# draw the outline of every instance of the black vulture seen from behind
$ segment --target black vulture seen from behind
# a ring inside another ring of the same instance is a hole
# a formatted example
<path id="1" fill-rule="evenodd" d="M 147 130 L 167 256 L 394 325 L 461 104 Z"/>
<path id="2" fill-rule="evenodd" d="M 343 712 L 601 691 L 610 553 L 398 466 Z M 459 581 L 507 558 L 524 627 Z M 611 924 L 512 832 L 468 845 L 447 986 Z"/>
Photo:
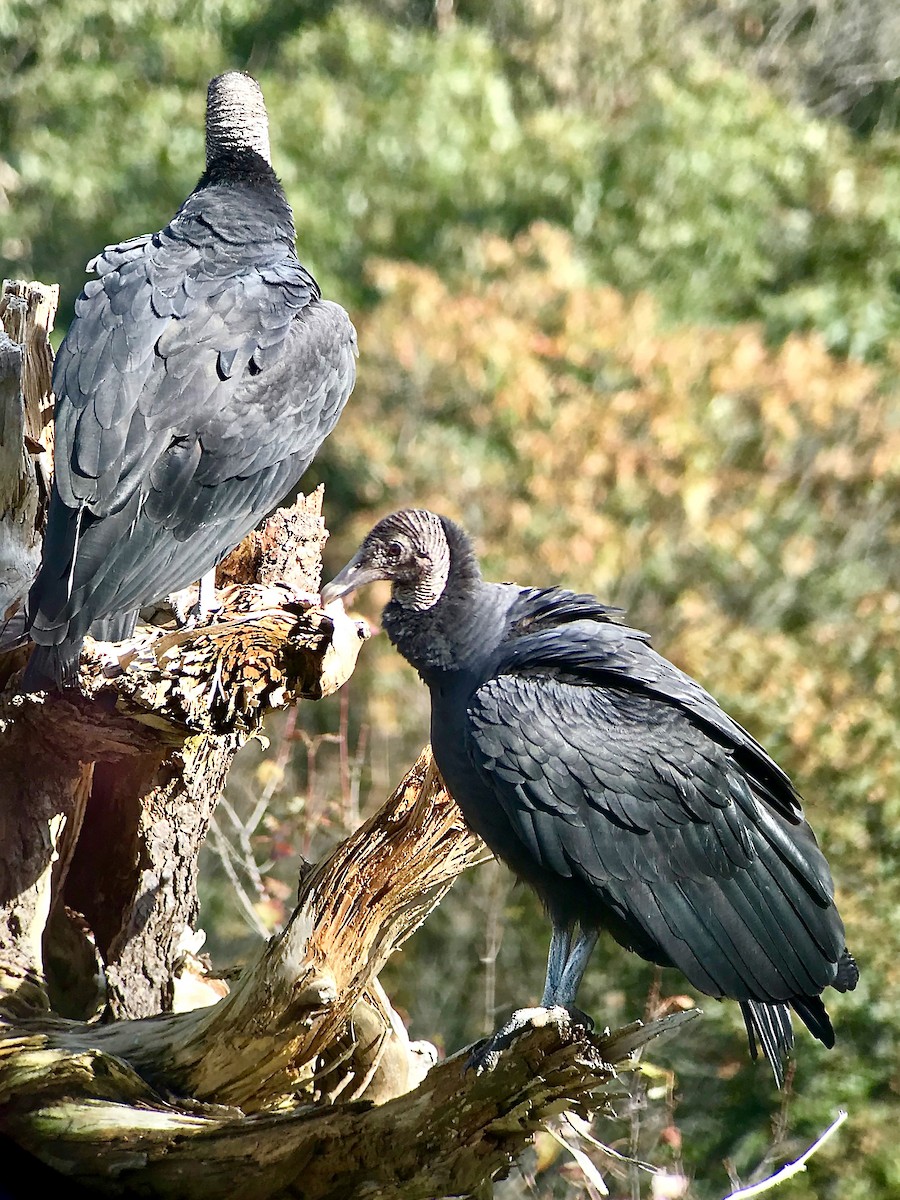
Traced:
<path id="1" fill-rule="evenodd" d="M 835 1035 L 820 994 L 829 986 L 844 991 L 855 987 L 859 973 L 846 945 L 829 869 L 787 776 L 758 744 L 701 686 L 651 649 L 646 635 L 616 622 L 616 611 L 589 595 L 484 582 L 468 536 L 456 524 L 425 510 L 408 510 L 386 517 L 369 533 L 355 557 L 322 592 L 324 604 L 379 578 L 392 581 L 392 596 L 383 613 L 383 628 L 430 688 L 432 744 L 437 766 L 470 827 L 542 899 L 553 925 L 543 1005 L 574 1009 L 576 992 L 600 930 L 655 964 L 678 967 L 698 991 L 741 1003 L 753 1057 L 761 1045 L 780 1084 L 793 1041 L 790 1008 L 827 1047 Z M 478 1064 L 486 1066 L 531 1013 L 524 1009 L 479 1053 Z"/>
<path id="2" fill-rule="evenodd" d="M 85 634 L 116 641 L 131 634 L 139 608 L 199 579 L 217 564 L 295 485 L 340 417 L 355 380 L 356 333 L 344 309 L 322 298 L 315 280 L 298 260 L 292 211 L 270 163 L 267 114 L 259 86 L 249 75 L 230 71 L 209 83 L 206 128 L 206 171 L 166 228 L 107 248 L 89 265 L 98 277 L 86 283 L 55 364 L 55 472 L 42 564 L 29 596 L 29 623 L 35 647 L 22 685 L 28 689 L 72 683 Z"/>

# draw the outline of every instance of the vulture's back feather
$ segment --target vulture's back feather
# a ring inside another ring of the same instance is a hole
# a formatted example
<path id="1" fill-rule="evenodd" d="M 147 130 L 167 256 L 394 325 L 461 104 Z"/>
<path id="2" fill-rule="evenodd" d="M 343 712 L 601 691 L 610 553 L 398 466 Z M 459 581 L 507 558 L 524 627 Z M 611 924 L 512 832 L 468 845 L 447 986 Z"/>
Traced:
<path id="1" fill-rule="evenodd" d="M 189 584 L 218 563 L 297 482 L 338 420 L 355 380 L 356 336 L 345 310 L 321 298 L 317 283 L 297 259 L 292 213 L 270 164 L 219 121 L 229 135 L 223 148 L 212 147 L 206 172 L 172 221 L 160 232 L 106 248 L 90 265 L 98 277 L 86 284 L 53 371 L 56 408 L 55 474 L 43 562 L 30 596 L 31 636 L 37 644 L 24 685 L 68 682 L 74 672 L 83 638 L 90 628 L 100 637 L 129 629 L 140 606 Z M 268 144 L 252 136 L 249 145 Z"/>

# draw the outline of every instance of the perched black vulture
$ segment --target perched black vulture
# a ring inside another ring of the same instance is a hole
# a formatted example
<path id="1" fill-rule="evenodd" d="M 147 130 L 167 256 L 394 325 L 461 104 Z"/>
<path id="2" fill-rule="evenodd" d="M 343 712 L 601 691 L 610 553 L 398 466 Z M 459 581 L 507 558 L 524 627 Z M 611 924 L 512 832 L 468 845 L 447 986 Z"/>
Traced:
<path id="1" fill-rule="evenodd" d="M 86 283 L 55 364 L 55 474 L 42 564 L 29 597 L 30 634 L 36 644 L 22 685 L 27 689 L 71 683 L 85 634 L 116 641 L 130 635 L 139 607 L 199 579 L 219 562 L 298 481 L 341 414 L 355 380 L 356 333 L 344 309 L 321 298 L 317 283 L 297 258 L 292 211 L 269 161 L 268 124 L 261 90 L 250 76 L 232 71 L 209 82 L 206 126 L 206 170 L 172 221 L 161 231 L 106 248 L 89 266 L 99 277 Z"/>
<path id="2" fill-rule="evenodd" d="M 355 557 L 322 592 L 324 604 L 379 578 L 392 581 L 392 597 L 382 616 L 388 636 L 429 686 L 432 705 L 431 735 L 435 759 L 470 828 L 542 899 L 553 925 L 543 1005 L 573 1009 L 577 989 L 600 929 L 653 963 L 678 967 L 701 993 L 740 1001 L 754 1058 L 761 1044 L 781 1084 L 784 1058 L 792 1049 L 791 1006 L 819 1040 L 831 1047 L 835 1036 L 820 995 L 825 987 L 850 990 L 859 978 L 834 901 L 831 874 L 788 777 L 702 687 L 650 648 L 648 636 L 616 622 L 617 612 L 589 595 L 484 582 L 468 536 L 453 522 L 423 510 L 408 510 L 386 517 L 370 532 Z M 497 1034 L 478 1059 L 484 1066 L 530 1014 L 525 1009 Z"/>

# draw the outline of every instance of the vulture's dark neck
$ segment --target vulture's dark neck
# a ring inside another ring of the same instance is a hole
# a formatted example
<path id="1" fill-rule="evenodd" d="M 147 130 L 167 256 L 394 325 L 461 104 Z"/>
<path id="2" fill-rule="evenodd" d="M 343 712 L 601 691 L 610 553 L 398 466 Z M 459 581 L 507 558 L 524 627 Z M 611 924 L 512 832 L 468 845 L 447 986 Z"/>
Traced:
<path id="1" fill-rule="evenodd" d="M 207 163 L 207 167 L 196 186 L 195 192 L 203 190 L 211 186 L 248 186 L 263 190 L 274 192 L 279 198 L 284 199 L 284 193 L 275 171 L 262 155 L 251 149 L 241 148 L 220 151 Z"/>
<path id="2" fill-rule="evenodd" d="M 383 615 L 384 628 L 399 651 L 427 681 L 437 673 L 470 668 L 483 657 L 485 643 L 483 621 L 486 607 L 491 608 L 490 597 L 496 586 L 483 582 L 477 559 L 469 539 L 462 529 L 451 522 L 442 520 L 450 551 L 450 566 L 445 587 L 438 601 L 430 607 L 423 609 L 412 608 L 393 600 L 386 606 Z"/>

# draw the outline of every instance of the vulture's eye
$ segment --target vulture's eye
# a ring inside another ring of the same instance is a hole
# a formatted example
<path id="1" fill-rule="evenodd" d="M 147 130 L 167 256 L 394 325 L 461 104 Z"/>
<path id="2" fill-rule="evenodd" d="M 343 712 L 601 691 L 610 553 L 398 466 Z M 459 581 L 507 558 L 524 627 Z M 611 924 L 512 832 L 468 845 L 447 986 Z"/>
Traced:
<path id="1" fill-rule="evenodd" d="M 388 560 L 392 562 L 397 562 L 404 556 L 405 549 L 402 543 L 398 541 L 392 541 L 387 545 L 385 553 Z"/>

